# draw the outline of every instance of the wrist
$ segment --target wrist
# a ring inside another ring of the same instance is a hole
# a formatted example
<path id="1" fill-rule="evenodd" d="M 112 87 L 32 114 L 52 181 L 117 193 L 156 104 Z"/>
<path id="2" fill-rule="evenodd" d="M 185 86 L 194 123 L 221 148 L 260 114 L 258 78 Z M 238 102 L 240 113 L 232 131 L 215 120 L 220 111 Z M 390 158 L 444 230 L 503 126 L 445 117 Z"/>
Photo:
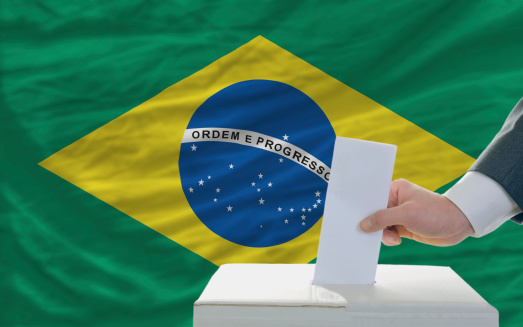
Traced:
<path id="1" fill-rule="evenodd" d="M 442 197 L 446 203 L 446 207 L 448 208 L 448 216 L 451 221 L 450 225 L 454 227 L 450 230 L 451 234 L 450 237 L 454 242 L 450 243 L 456 244 L 460 242 L 466 238 L 475 234 L 474 228 L 469 220 L 459 207 L 453 202 L 445 196 L 443 194 Z"/>

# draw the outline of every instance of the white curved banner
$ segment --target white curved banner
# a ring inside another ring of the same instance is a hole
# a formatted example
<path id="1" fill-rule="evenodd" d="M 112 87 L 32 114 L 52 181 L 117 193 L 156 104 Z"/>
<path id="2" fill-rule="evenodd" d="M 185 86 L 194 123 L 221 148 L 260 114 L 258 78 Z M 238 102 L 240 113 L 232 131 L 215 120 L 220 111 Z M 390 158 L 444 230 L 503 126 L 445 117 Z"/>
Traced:
<path id="1" fill-rule="evenodd" d="M 320 160 L 315 157 L 306 151 L 288 142 L 263 134 L 246 130 L 223 128 L 197 128 L 193 129 L 186 129 L 181 143 L 210 142 L 223 142 L 234 143 L 257 148 L 275 153 L 280 155 L 301 165 L 317 175 L 327 182 L 329 181 L 330 172 L 330 168 Z"/>

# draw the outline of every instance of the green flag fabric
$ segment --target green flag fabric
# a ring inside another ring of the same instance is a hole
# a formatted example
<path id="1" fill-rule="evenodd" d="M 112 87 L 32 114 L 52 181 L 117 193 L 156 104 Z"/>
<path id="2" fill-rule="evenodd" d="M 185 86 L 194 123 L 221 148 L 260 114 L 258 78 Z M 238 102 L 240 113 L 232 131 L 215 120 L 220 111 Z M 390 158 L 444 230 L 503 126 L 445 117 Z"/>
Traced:
<path id="1" fill-rule="evenodd" d="M 260 36 L 270 41 L 472 158 L 477 158 L 496 133 L 515 103 L 523 96 L 523 3 L 504 1 L 341 1 L 337 2 L 229 1 L 117 1 L 108 3 L 48 1 L 4 1 L 0 2 L 0 241 L 0 326 L 192 326 L 192 305 L 218 267 L 215 261 L 177 242 L 120 210 L 118 196 L 109 202 L 61 178 L 39 165 L 42 161 L 159 94 L 163 90 L 187 78 Z M 405 240 L 399 247 L 381 247 L 380 263 L 449 266 L 500 312 L 500 326 L 519 326 L 523 317 L 520 308 L 523 303 L 523 263 L 521 227 L 509 221 L 494 232 L 480 239 L 470 238 L 456 246 L 440 248 Z M 110 134 L 98 147 L 107 147 L 119 134 Z M 393 126 L 383 126 L 389 134 L 396 133 Z M 452 181 L 436 191 L 442 192 L 452 185 Z M 93 177 L 92 183 L 104 183 Z M 151 213 L 155 202 L 151 197 Z"/>

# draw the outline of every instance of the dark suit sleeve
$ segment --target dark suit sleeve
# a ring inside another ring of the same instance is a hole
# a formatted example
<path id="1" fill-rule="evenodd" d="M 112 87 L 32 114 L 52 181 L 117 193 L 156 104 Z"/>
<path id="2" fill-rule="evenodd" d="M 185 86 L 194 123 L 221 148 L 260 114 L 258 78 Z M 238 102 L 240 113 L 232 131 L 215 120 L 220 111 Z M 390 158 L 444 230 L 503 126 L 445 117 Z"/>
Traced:
<path id="1" fill-rule="evenodd" d="M 501 129 L 470 169 L 472 171 L 477 171 L 482 173 L 493 179 L 502 186 L 522 210 L 523 208 L 523 99 L 521 99 L 509 115 Z M 511 219 L 519 224 L 523 224 L 523 213 L 520 213 Z"/>

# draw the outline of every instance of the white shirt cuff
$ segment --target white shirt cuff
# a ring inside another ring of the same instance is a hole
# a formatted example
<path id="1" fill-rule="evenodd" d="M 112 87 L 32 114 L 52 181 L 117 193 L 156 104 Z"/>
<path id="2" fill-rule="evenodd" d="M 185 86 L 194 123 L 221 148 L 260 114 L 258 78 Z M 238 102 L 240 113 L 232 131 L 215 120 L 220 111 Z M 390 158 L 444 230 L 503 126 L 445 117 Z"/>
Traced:
<path id="1" fill-rule="evenodd" d="M 481 237 L 493 231 L 512 217 L 521 212 L 521 210 L 506 191 L 495 181 L 482 173 L 474 171 L 469 171 L 451 188 L 447 191 L 444 195 L 458 207 L 469 220 L 475 232 L 474 237 Z"/>

